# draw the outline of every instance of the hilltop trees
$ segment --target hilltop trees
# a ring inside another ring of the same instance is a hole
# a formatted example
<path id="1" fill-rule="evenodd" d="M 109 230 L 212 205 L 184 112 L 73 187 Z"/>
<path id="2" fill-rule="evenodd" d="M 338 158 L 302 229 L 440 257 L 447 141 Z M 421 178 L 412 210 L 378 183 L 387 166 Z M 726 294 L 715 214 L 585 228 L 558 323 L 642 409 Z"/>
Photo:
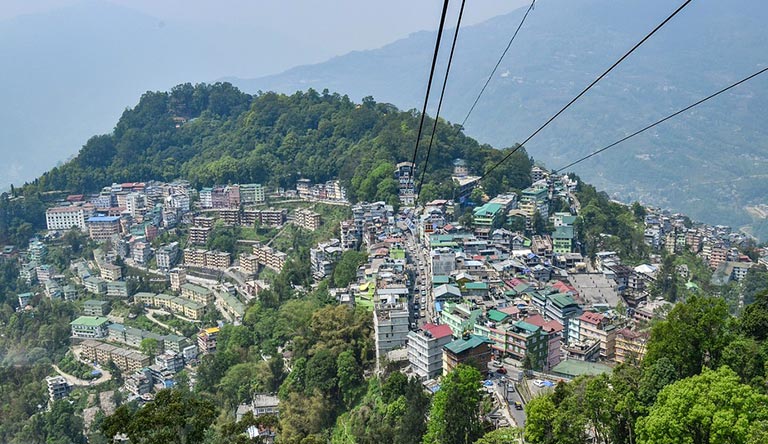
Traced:
<path id="1" fill-rule="evenodd" d="M 638 444 L 717 443 L 742 444 L 764 442 L 766 426 L 768 422 L 768 397 L 748 385 L 740 384 L 738 376 L 730 369 L 723 367 L 716 371 L 705 369 L 701 374 L 673 383 L 662 390 L 647 416 L 638 420 L 637 429 Z"/>
<path id="2" fill-rule="evenodd" d="M 482 428 L 480 419 L 481 381 L 482 376 L 474 367 L 460 365 L 441 379 L 441 388 L 434 396 L 431 405 L 427 430 L 423 440 L 423 444 L 470 444 L 482 436 Z"/>

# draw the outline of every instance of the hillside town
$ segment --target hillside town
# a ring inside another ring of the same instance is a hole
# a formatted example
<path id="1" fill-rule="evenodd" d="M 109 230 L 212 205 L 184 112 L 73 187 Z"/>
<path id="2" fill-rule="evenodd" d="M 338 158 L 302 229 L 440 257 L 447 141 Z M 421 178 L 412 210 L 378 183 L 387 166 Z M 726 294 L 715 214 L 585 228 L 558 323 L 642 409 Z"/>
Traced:
<path id="1" fill-rule="evenodd" d="M 45 379 L 51 401 L 66 398 L 73 389 L 118 371 L 122 374 L 125 399 L 149 402 L 156 391 L 182 383 L 193 386 L 200 357 L 217 352 L 217 337 L 224 324 L 240 324 L 247 309 L 296 252 L 290 247 L 280 250 L 279 234 L 289 227 L 318 235 L 309 251 L 311 273 L 316 285 L 329 279 L 346 251 L 366 253 L 348 286 L 328 289 L 338 304 L 367 308 L 373 321 L 377 370 L 394 367 L 421 380 L 426 391 L 439 391 L 441 376 L 460 364 L 473 365 L 487 377 L 485 386 L 496 407 L 492 420 L 499 427 L 525 424 L 524 405 L 539 392 L 549 390 L 558 381 L 604 373 L 623 362 L 639 362 L 644 355 L 652 321 L 663 318 L 675 302 L 656 295 L 666 257 L 689 254 L 711 273 L 710 285 L 721 286 L 744 280 L 752 267 L 768 265 L 766 251 L 755 261 L 744 252 L 751 239 L 726 227 L 694 224 L 683 215 L 647 208 L 642 215 L 643 239 L 651 254 L 628 263 L 617 250 L 588 251 L 579 239 L 581 205 L 576 196 L 580 180 L 535 166 L 531 173 L 531 186 L 516 193 L 486 196 L 460 158 L 453 163 L 457 198 L 416 204 L 412 163 L 400 162 L 393 173 L 399 187 L 399 206 L 383 202 L 350 203 L 339 180 L 316 184 L 302 178 L 293 189 L 269 189 L 258 184 L 228 184 L 194 190 L 187 181 L 114 183 L 95 195 L 69 195 L 46 211 L 47 231 L 23 246 L 5 246 L 1 260 L 21 262 L 21 276 L 33 291 L 18 295 L 18 310 L 32 312 L 40 298 L 76 301 L 82 313 L 71 321 L 71 351 L 78 361 L 92 369 L 93 380 L 84 381 L 61 370 Z M 280 412 L 275 393 L 254 393 L 252 401 L 237 407 L 237 417 Z M 96 248 L 62 266 L 48 254 L 78 236 Z M 677 265 L 673 272 L 687 291 L 695 292 L 701 284 L 687 265 Z M 216 239 L 233 226 L 246 235 L 225 252 Z M 251 433 L 273 439 L 275 430 L 255 428 Z M 319 208 L 336 208 L 342 213 L 320 213 Z M 294 288 L 298 295 L 312 289 Z"/>

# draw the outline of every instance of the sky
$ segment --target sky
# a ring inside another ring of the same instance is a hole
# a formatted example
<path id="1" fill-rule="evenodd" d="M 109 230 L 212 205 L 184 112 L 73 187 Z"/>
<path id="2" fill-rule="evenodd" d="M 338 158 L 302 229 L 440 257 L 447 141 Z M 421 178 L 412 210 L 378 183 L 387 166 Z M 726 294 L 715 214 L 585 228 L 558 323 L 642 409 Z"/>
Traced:
<path id="1" fill-rule="evenodd" d="M 120 5 L 159 19 L 177 22 L 206 23 L 212 25 L 224 24 L 240 27 L 252 26 L 264 30 L 258 35 L 273 35 L 292 39 L 296 53 L 296 64 L 316 63 L 351 51 L 377 48 L 417 31 L 437 29 L 442 2 L 438 0 L 277 0 L 97 0 Z M 44 13 L 83 2 L 81 0 L 1 0 L 0 21 L 26 14 Z M 471 0 L 465 7 L 464 24 L 471 25 L 508 12 L 527 4 L 530 0 Z M 256 77 L 274 72 L 247 72 L 254 69 L 252 64 L 244 63 L 242 68 L 228 74 L 237 76 Z M 456 0 L 451 3 L 451 11 L 457 11 L 460 3 Z M 280 65 L 278 70 L 288 69 L 293 61 L 287 61 L 285 66 Z"/>

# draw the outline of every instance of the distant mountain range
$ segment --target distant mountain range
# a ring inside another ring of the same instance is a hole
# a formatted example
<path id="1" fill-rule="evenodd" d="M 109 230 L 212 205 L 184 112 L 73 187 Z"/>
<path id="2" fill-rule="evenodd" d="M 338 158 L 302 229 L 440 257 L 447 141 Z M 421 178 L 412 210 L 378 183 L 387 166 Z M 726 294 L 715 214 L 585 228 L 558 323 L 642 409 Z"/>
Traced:
<path id="1" fill-rule="evenodd" d="M 0 157 L 0 192 L 13 183 L 19 185 L 75 154 L 91 135 L 109 132 L 126 107 L 134 105 L 137 97 L 147 90 L 166 90 L 182 82 L 203 82 L 237 72 L 274 72 L 308 59 L 303 51 L 290 52 L 291 30 L 276 33 L 254 22 L 246 27 L 212 23 L 208 25 L 165 21 L 101 0 L 89 0 L 80 4 L 45 13 L 33 14 L 0 21 Z"/>
<path id="2" fill-rule="evenodd" d="M 768 39 L 768 3 L 757 0 L 696 0 L 573 107 L 527 145 L 529 153 L 555 169 L 687 105 L 768 64 L 765 43 Z M 764 122 L 768 107 L 768 74 L 574 168 L 577 173 L 622 201 L 636 200 L 681 211 L 700 221 L 728 224 L 768 235 L 768 222 L 749 214 L 746 207 L 768 203 L 768 128 Z M 497 146 L 510 146 L 526 137 L 658 23 L 683 2 L 663 0 L 539 0 L 466 127 L 467 134 Z M 377 50 L 350 53 L 319 64 L 298 67 L 277 75 L 255 79 L 228 79 L 245 91 L 331 90 L 350 95 L 354 101 L 370 95 L 403 108 L 421 108 L 435 34 L 422 31 Z M 460 122 L 525 11 L 521 9 L 462 30 L 443 108 L 443 117 Z"/>

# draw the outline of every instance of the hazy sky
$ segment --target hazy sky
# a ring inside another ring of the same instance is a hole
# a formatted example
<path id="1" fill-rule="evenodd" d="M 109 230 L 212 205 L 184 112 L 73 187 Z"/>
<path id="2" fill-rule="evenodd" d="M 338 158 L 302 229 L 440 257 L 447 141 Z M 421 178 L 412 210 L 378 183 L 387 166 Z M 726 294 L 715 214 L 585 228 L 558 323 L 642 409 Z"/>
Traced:
<path id="1" fill-rule="evenodd" d="M 217 23 L 272 29 L 283 35 L 288 29 L 296 44 L 303 46 L 303 50 L 311 49 L 316 58 L 305 62 L 314 62 L 353 50 L 377 48 L 418 30 L 433 30 L 437 28 L 442 1 L 436 0 L 217 0 L 108 0 L 113 3 L 128 7 L 163 20 Z M 472 0 L 466 5 L 464 23 L 470 25 L 507 12 L 526 4 L 530 0 Z M 62 7 L 83 2 L 81 0 L 1 0 L 3 5 L 0 9 L 0 20 L 24 14 L 46 12 Z M 457 11 L 460 1 L 454 0 L 451 7 Z"/>

